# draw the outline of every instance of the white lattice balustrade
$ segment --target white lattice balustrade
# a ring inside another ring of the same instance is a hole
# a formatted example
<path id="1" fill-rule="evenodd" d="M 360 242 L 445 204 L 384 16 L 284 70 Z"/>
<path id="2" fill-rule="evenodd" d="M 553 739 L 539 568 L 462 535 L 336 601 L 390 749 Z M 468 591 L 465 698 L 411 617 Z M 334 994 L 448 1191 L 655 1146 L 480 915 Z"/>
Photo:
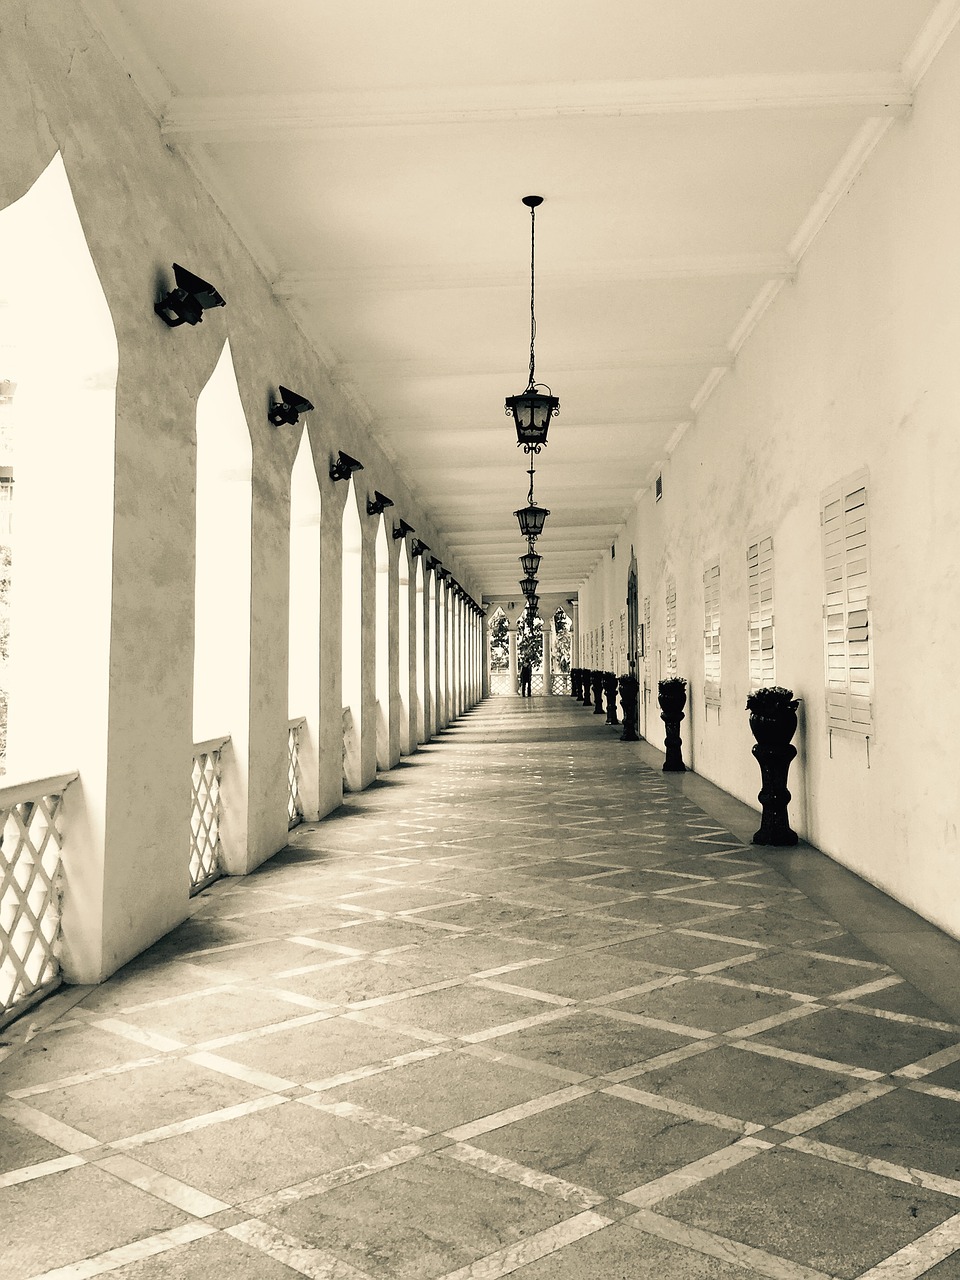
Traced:
<path id="1" fill-rule="evenodd" d="M 301 775 L 300 756 L 300 744 L 306 717 L 302 717 L 288 721 L 288 829 L 295 827 L 303 820 L 303 810 L 300 792 Z"/>
<path id="2" fill-rule="evenodd" d="M 63 790 L 78 776 L 74 773 L 0 789 L 0 1017 L 0 1027 L 60 983 L 59 957 L 62 885 L 61 859 Z"/>
<path id="3" fill-rule="evenodd" d="M 230 737 L 209 740 L 194 746 L 192 777 L 192 806 L 190 852 L 190 895 L 198 893 L 222 874 L 220 827 L 222 816 L 221 789 L 221 752 Z"/>

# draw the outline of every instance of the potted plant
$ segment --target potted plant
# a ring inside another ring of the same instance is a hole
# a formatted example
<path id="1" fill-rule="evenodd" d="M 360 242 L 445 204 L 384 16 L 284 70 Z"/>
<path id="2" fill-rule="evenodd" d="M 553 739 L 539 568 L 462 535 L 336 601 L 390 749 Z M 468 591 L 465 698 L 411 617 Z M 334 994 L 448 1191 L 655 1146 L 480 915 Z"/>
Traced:
<path id="1" fill-rule="evenodd" d="M 684 717 L 683 710 L 686 700 L 686 679 L 678 677 L 669 677 L 658 682 L 658 700 L 661 710 L 661 716 L 665 725 L 665 747 L 666 757 L 662 771 L 685 771 L 681 750 L 680 723 Z"/>
<path id="2" fill-rule="evenodd" d="M 779 686 L 772 686 L 754 690 L 747 696 L 746 708 L 749 712 L 750 727 L 756 741 L 752 751 L 760 766 L 762 785 L 758 798 L 761 804 L 761 826 L 752 838 L 754 844 L 783 847 L 796 845 L 799 839 L 789 825 L 787 809 L 791 796 L 786 784 L 789 767 L 797 752 L 791 741 L 798 724 L 797 710 L 800 702 L 793 697 L 793 691 Z"/>

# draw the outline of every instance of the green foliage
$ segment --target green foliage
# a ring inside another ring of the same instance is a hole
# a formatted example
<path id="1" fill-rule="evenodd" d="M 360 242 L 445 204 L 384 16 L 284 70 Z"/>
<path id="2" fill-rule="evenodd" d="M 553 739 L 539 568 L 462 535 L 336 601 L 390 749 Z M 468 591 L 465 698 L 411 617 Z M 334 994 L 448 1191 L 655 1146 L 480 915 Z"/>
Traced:
<path id="1" fill-rule="evenodd" d="M 554 652 L 554 658 L 557 669 L 565 675 L 570 671 L 572 655 L 572 620 L 559 606 L 554 615 L 553 622 L 555 635 Z"/>
<path id="2" fill-rule="evenodd" d="M 495 670 L 506 670 L 509 665 L 509 637 L 508 622 L 502 611 L 494 617 L 491 629 L 490 649 L 491 653 L 491 667 Z"/>
<path id="3" fill-rule="evenodd" d="M 517 630 L 517 650 L 519 667 L 528 662 L 533 670 L 539 670 L 542 664 L 542 648 L 543 620 L 535 616 L 531 624 L 530 615 L 525 611 L 521 616 Z"/>

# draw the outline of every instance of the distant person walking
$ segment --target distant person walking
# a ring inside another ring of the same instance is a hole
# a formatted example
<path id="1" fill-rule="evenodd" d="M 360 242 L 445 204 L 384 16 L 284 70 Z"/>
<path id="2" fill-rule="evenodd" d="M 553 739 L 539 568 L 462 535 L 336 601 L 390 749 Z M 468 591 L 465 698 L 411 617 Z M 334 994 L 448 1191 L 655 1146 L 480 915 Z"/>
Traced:
<path id="1" fill-rule="evenodd" d="M 520 695 L 526 697 L 532 697 L 532 666 L 530 662 L 525 662 L 521 665 L 520 672 Z"/>

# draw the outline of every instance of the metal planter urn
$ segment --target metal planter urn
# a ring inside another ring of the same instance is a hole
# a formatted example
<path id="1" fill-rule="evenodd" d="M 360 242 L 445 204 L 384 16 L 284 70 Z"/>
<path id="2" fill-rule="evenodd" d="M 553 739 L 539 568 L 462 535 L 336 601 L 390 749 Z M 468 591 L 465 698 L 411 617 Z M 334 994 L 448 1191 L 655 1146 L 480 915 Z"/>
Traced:
<path id="1" fill-rule="evenodd" d="M 686 702 L 686 680 L 677 676 L 658 681 L 658 699 L 661 717 L 665 725 L 665 749 L 666 757 L 662 768 L 663 772 L 681 772 L 686 771 L 681 752 L 680 724 L 684 716 L 683 708 Z"/>
<path id="2" fill-rule="evenodd" d="M 592 707 L 591 695 L 592 673 L 588 668 L 581 671 L 582 694 L 582 705 L 588 707 Z"/>
<path id="3" fill-rule="evenodd" d="M 798 752 L 791 742 L 798 725 L 797 709 L 799 704 L 791 690 L 776 686 L 756 690 L 748 695 L 746 709 L 750 712 L 749 723 L 756 742 L 751 750 L 760 765 L 762 786 L 758 796 L 762 810 L 760 827 L 752 838 L 753 844 L 788 848 L 798 843 L 798 836 L 789 826 L 788 807 L 791 797 L 787 784 L 788 770 Z"/>
<path id="4" fill-rule="evenodd" d="M 595 670 L 590 673 L 593 689 L 593 695 L 594 715 L 600 715 L 604 714 L 603 703 L 603 689 L 604 673 L 601 671 Z"/>
<path id="5" fill-rule="evenodd" d="M 634 742 L 641 740 L 638 733 L 638 707 L 639 681 L 633 675 L 624 675 L 619 678 L 619 690 L 623 719 L 623 731 L 619 741 Z"/>
<path id="6" fill-rule="evenodd" d="M 617 713 L 617 698 L 618 686 L 616 673 L 606 671 L 603 675 L 603 687 L 606 700 L 606 725 L 620 725 Z"/>
<path id="7" fill-rule="evenodd" d="M 577 668 L 572 668 L 570 673 L 571 677 L 571 696 L 576 699 L 582 700 L 581 681 L 581 670 Z"/>

